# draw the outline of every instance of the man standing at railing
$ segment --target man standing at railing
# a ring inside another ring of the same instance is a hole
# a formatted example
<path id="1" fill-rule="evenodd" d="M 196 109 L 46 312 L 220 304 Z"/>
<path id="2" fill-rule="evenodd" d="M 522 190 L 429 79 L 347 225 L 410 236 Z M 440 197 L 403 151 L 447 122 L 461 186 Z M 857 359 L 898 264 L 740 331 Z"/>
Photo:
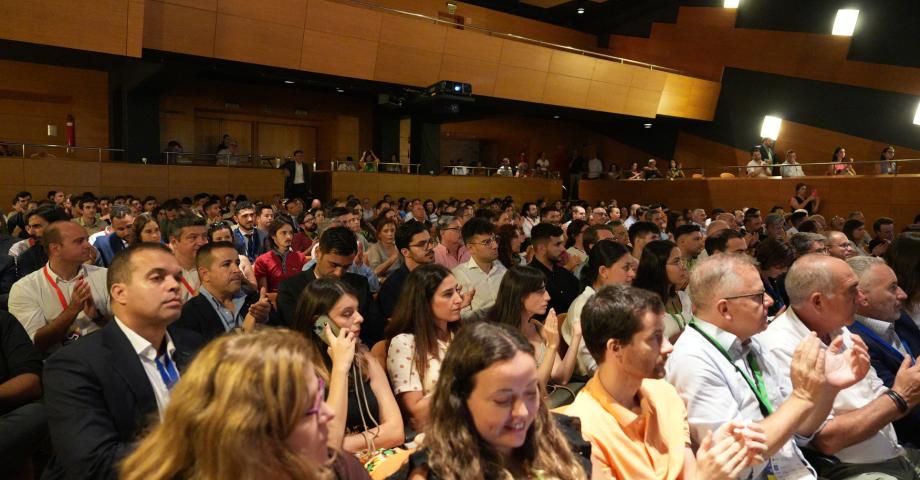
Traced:
<path id="1" fill-rule="evenodd" d="M 763 161 L 761 156 L 760 147 L 756 146 L 751 151 L 751 159 L 747 165 L 747 176 L 751 178 L 763 178 L 770 177 L 768 165 Z"/>
<path id="2" fill-rule="evenodd" d="M 289 161 L 282 167 L 285 177 L 284 196 L 289 199 L 296 198 L 303 200 L 305 205 L 307 197 L 310 195 L 310 178 L 309 169 L 304 161 L 304 154 L 302 150 L 295 150 L 293 153 L 293 161 Z"/>

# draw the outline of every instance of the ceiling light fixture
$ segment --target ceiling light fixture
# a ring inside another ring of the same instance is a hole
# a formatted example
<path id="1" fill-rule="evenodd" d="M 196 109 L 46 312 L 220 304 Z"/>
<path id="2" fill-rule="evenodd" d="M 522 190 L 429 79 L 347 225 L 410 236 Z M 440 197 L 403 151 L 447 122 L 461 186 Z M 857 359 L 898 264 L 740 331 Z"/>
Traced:
<path id="1" fill-rule="evenodd" d="M 340 93 L 344 93 L 345 90 L 341 88 L 337 87 L 336 90 L 336 92 Z"/>
<path id="2" fill-rule="evenodd" d="M 859 10 L 853 9 L 841 9 L 837 11 L 832 31 L 832 35 L 841 36 L 852 36 L 856 25 L 859 14 Z"/>
<path id="3" fill-rule="evenodd" d="M 554 115 L 553 117 L 554 119 L 558 119 L 561 117 L 558 115 Z M 917 111 L 920 112 L 920 110 Z"/>
<path id="4" fill-rule="evenodd" d="M 296 82 L 289 80 L 284 80 L 284 83 L 287 84 L 293 84 Z"/>
<path id="5" fill-rule="evenodd" d="M 642 126 L 647 129 L 649 129 L 654 125 L 651 123 L 646 123 Z"/>
<path id="6" fill-rule="evenodd" d="M 580 15 L 585 13 L 585 8 L 583 7 L 578 7 L 576 10 L 577 14 L 579 14 Z"/>

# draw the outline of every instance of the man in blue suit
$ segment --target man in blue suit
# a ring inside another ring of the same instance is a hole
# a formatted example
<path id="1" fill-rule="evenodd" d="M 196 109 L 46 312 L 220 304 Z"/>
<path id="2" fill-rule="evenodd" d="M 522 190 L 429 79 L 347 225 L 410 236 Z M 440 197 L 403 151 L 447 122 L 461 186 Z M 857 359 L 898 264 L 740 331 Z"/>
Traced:
<path id="1" fill-rule="evenodd" d="M 901 310 L 907 296 L 897 283 L 897 278 L 893 270 L 878 257 L 858 256 L 847 260 L 859 278 L 859 287 L 865 299 L 858 307 L 856 321 L 849 329 L 862 337 L 869 348 L 871 363 L 877 374 L 885 385 L 907 398 L 901 389 L 915 389 L 920 388 L 908 373 L 919 368 L 914 364 L 916 353 L 920 352 L 920 331 L 909 316 Z M 893 423 L 900 443 L 915 447 L 920 446 L 920 410 L 909 404 L 910 412 Z"/>
<path id="2" fill-rule="evenodd" d="M 133 234 L 133 227 L 134 216 L 131 212 L 130 208 L 126 206 L 114 206 L 111 211 L 111 233 L 98 237 L 92 245 L 100 252 L 96 263 L 106 267 L 110 266 L 116 254 L 126 248 L 130 242 Z"/>
<path id="3" fill-rule="evenodd" d="M 250 202 L 244 201 L 237 204 L 235 218 L 237 226 L 233 231 L 233 243 L 240 255 L 245 255 L 253 264 L 257 257 L 267 251 L 267 233 L 255 227 L 255 208 Z"/>

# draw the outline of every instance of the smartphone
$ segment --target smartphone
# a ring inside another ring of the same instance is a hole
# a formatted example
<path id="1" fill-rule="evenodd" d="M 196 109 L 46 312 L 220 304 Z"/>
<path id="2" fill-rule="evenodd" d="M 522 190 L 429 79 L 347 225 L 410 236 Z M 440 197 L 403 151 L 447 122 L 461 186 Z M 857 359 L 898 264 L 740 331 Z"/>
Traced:
<path id="1" fill-rule="evenodd" d="M 314 331 L 325 343 L 330 344 L 326 336 L 325 329 L 326 325 L 329 325 L 333 335 L 338 336 L 340 329 L 331 319 L 328 315 L 320 315 L 314 324 Z"/>

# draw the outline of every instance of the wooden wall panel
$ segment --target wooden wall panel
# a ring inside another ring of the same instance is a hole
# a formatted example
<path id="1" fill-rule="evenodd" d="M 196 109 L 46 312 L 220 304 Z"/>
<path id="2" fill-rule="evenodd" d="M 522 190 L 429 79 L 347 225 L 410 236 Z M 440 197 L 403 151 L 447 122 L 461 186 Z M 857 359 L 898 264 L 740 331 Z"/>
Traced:
<path id="1" fill-rule="evenodd" d="M 734 28 L 736 10 L 713 7 L 685 7 L 680 7 L 677 24 L 655 23 L 649 38 L 611 35 L 609 52 L 614 55 L 675 68 L 712 80 L 720 80 L 724 66 L 828 82 L 920 95 L 920 74 L 913 68 L 847 60 L 851 38 L 833 35 Z"/>
<path id="2" fill-rule="evenodd" d="M 5 0 L 0 5 L 4 24 L 0 32 L 0 38 L 10 40 L 106 53 L 116 55 L 128 55 L 129 7 L 130 0 L 96 0 L 90 7 L 82 2 L 75 2 L 67 0 L 37 0 L 25 1 Z"/>
<path id="3" fill-rule="evenodd" d="M 444 45 L 447 29 L 442 26 L 408 17 L 393 15 L 383 15 L 381 24 L 379 42 L 441 54 L 444 49 Z"/>
<path id="4" fill-rule="evenodd" d="M 591 80 L 586 101 L 586 108 L 593 110 L 607 111 L 612 112 L 622 112 L 626 110 L 626 101 L 629 91 L 629 87 L 621 85 L 617 85 Z"/>
<path id="5" fill-rule="evenodd" d="M 375 80 L 421 87 L 427 87 L 437 81 L 440 70 L 442 55 L 433 52 L 402 46 L 380 43 L 378 49 L 378 53 L 375 66 Z"/>
<path id="6" fill-rule="evenodd" d="M 579 188 L 582 197 L 592 202 L 607 200 L 612 196 L 622 204 L 631 203 L 663 203 L 673 210 L 700 207 L 710 210 L 718 206 L 727 210 L 745 207 L 756 207 L 767 211 L 775 205 L 784 206 L 788 212 L 788 203 L 796 184 L 803 181 L 811 187 L 818 189 L 822 200 L 820 213 L 829 218 L 834 215 L 846 216 L 850 211 L 861 210 L 870 222 L 881 216 L 889 216 L 895 220 L 897 232 L 912 221 L 914 216 L 920 213 L 920 196 L 912 194 L 920 183 L 920 175 L 866 177 L 806 177 L 802 179 L 727 179 L 711 178 L 700 180 L 635 182 L 602 180 L 596 181 L 582 181 Z"/>
<path id="7" fill-rule="evenodd" d="M 501 39 L 472 30 L 448 29 L 444 46 L 444 51 L 445 55 L 450 55 L 471 58 L 486 62 L 496 63 L 500 62 L 503 42 Z"/>
<path id="8" fill-rule="evenodd" d="M 500 61 L 503 65 L 530 69 L 545 72 L 549 71 L 549 65 L 552 57 L 553 51 L 547 48 L 511 40 L 503 40 Z"/>
<path id="9" fill-rule="evenodd" d="M 378 43 L 373 41 L 352 37 L 340 36 L 319 31 L 305 30 L 303 38 L 303 47 L 300 68 L 307 71 L 319 72 L 353 78 L 373 80 L 377 57 Z"/>
<path id="10" fill-rule="evenodd" d="M 379 40 L 382 18 L 382 14 L 376 11 L 327 0 L 308 0 L 305 29 L 346 36 L 351 36 L 375 42 Z"/>
<path id="11" fill-rule="evenodd" d="M 443 199 L 456 198 L 460 199 L 511 195 L 518 203 L 539 197 L 554 199 L 560 198 L 562 190 L 561 181 L 546 179 L 525 179 L 490 177 L 466 177 L 432 176 L 401 174 L 373 174 L 353 172 L 331 172 L 330 177 L 331 198 L 343 198 L 350 194 L 369 198 L 373 201 L 380 198 L 386 193 L 395 197 Z"/>
<path id="12" fill-rule="evenodd" d="M 552 52 L 551 59 L 549 66 L 549 72 L 551 73 L 587 79 L 591 79 L 593 77 L 595 66 L 598 60 L 594 58 L 578 54 L 556 50 Z"/>
<path id="13" fill-rule="evenodd" d="M 559 105 L 575 108 L 585 108 L 590 84 L 590 80 L 563 75 L 548 73 L 546 79 L 546 85 L 543 92 L 542 102 L 550 104 Z"/>
<path id="14" fill-rule="evenodd" d="M 716 82 L 668 73 L 657 112 L 662 115 L 690 118 L 704 119 L 713 119 L 720 89 L 720 84 Z"/>
<path id="15" fill-rule="evenodd" d="M 214 55 L 214 50 L 216 23 L 216 12 L 153 0 L 146 0 L 143 44 L 145 48 L 210 57 Z"/>
<path id="16" fill-rule="evenodd" d="M 541 71 L 504 65 L 500 65 L 496 81 L 495 92 L 495 96 L 499 97 L 525 101 L 538 102 L 542 100 L 543 94 L 545 87 L 547 74 L 545 71 Z"/>
<path id="17" fill-rule="evenodd" d="M 266 22 L 249 18 L 218 14 L 215 38 L 215 56 L 231 60 L 295 69 L 300 67 L 303 38 L 303 28 L 294 27 Z"/>
<path id="18" fill-rule="evenodd" d="M 257 2 L 246 0 L 220 0 L 218 7 L 219 13 L 248 18 L 261 21 L 286 25 L 302 29 L 305 21 L 308 0 L 264 0 Z"/>
<path id="19" fill-rule="evenodd" d="M 126 39 L 126 55 L 139 58 L 141 57 L 143 42 L 143 33 L 145 10 L 145 4 L 143 0 L 129 0 Z"/>

